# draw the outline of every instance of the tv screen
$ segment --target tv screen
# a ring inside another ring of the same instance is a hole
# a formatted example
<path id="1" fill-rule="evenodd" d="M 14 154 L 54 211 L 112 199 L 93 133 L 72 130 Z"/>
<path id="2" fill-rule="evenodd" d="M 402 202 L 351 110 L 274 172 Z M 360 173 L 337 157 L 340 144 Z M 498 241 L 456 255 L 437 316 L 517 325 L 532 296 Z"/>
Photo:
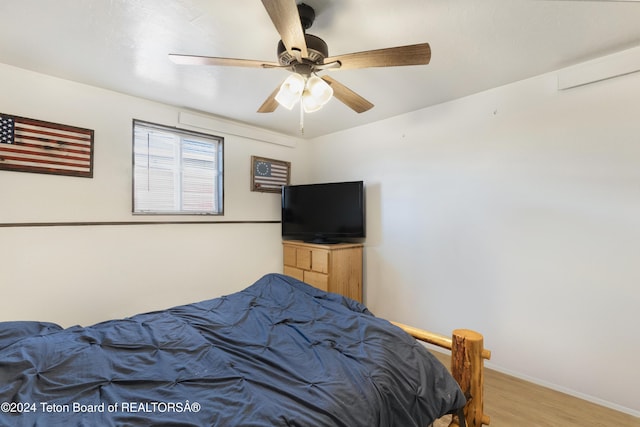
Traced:
<path id="1" fill-rule="evenodd" d="M 327 243 L 333 243 L 353 240 L 365 237 L 365 220 L 364 187 L 363 181 L 328 183 L 302 185 L 291 185 L 282 187 L 282 233 L 283 239 L 300 239 L 308 242 Z"/>

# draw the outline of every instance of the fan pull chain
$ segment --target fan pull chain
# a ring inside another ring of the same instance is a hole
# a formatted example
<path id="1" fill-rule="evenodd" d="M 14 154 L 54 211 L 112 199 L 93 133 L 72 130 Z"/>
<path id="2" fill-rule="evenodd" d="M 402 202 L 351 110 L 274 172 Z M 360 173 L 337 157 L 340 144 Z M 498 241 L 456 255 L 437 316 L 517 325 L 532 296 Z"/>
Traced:
<path id="1" fill-rule="evenodd" d="M 300 100 L 300 131 L 301 135 L 304 135 L 304 111 L 302 103 L 302 100 Z"/>

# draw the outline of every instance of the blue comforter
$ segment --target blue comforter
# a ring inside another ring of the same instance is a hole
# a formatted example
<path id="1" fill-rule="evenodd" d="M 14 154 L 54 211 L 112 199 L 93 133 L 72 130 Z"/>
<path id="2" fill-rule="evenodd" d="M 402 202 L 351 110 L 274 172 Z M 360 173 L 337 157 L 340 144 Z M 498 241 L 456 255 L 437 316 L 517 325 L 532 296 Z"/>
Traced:
<path id="1" fill-rule="evenodd" d="M 457 385 L 444 367 L 417 342 L 398 328 L 372 314 L 361 304 L 338 295 L 324 292 L 286 276 L 271 273 L 243 291 L 223 297 L 84 327 L 77 326 L 65 329 L 51 323 L 33 322 L 0 322 L 0 426 L 146 426 L 150 425 L 213 426 L 314 426 L 372 427 L 376 426 L 425 427 L 435 419 L 464 405 L 464 398 Z"/>

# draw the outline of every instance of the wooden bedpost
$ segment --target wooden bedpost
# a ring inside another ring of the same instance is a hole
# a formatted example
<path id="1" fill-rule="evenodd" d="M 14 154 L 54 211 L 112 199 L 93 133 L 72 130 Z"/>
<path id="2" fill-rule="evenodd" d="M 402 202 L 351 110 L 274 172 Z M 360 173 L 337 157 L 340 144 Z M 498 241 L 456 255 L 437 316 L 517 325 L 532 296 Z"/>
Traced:
<path id="1" fill-rule="evenodd" d="M 451 351 L 451 373 L 467 398 L 467 403 L 464 408 L 465 419 L 468 427 L 479 427 L 490 424 L 490 417 L 483 412 L 484 368 L 484 359 L 490 359 L 491 351 L 483 348 L 483 336 L 477 332 L 465 329 L 455 329 L 450 338 L 421 329 L 396 322 L 391 322 L 415 338 L 422 341 Z M 454 416 L 449 426 L 459 426 L 457 416 Z"/>
<path id="2" fill-rule="evenodd" d="M 483 336 L 477 332 L 465 329 L 457 329 L 453 331 L 452 344 L 451 372 L 467 398 L 467 403 L 464 408 L 464 414 L 468 427 L 479 427 L 490 424 L 490 417 L 483 412 L 484 359 L 490 359 L 491 352 L 483 348 Z M 458 417 L 454 416 L 450 426 L 459 426 Z"/>

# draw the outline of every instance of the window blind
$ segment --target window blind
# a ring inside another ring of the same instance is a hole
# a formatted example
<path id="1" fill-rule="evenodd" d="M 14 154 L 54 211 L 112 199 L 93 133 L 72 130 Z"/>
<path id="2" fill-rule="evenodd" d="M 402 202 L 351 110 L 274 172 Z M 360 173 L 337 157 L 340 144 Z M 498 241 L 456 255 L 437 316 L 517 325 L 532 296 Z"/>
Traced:
<path id="1" fill-rule="evenodd" d="M 142 213 L 175 214 L 180 213 L 203 214 L 222 214 L 222 138 L 196 135 L 179 130 L 164 129 L 134 121 L 133 157 L 134 161 L 134 213 Z"/>

